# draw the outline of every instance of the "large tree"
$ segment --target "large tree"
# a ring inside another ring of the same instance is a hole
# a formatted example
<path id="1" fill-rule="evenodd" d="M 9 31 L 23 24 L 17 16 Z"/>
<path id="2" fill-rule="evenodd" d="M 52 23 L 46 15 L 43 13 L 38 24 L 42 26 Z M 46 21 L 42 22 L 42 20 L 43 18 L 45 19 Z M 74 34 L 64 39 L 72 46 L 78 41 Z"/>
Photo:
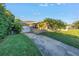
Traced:
<path id="1" fill-rule="evenodd" d="M 44 21 L 45 23 L 46 21 L 49 27 L 50 28 L 54 30 L 61 29 L 61 28 L 65 28 L 66 24 L 62 21 L 57 19 L 48 18 L 45 18 Z"/>
<path id="2" fill-rule="evenodd" d="M 10 34 L 14 33 L 13 30 L 14 29 L 15 29 L 17 28 L 15 27 L 20 28 L 20 23 L 16 22 L 15 16 L 8 10 L 5 8 L 5 4 L 0 4 L 0 39 L 1 39 Z M 17 31 L 19 34 L 20 30 L 20 29 L 18 29 Z M 18 24 L 18 25 L 17 26 L 17 24 Z M 13 27 L 14 27 L 14 28 L 13 29 Z"/>
<path id="3" fill-rule="evenodd" d="M 11 21 L 10 23 L 11 19 L 13 20 L 15 19 L 11 17 L 11 13 L 9 16 L 6 12 L 8 12 L 6 9 L 4 4 L 0 4 L 0 39 L 5 37 L 5 36 L 9 34 L 10 30 L 9 32 L 11 25 Z"/>

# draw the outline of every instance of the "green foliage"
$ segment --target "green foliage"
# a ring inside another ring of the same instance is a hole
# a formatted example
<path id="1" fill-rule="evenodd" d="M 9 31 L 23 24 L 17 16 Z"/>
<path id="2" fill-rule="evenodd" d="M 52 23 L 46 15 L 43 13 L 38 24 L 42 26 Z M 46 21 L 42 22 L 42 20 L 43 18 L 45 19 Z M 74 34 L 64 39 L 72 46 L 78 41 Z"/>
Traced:
<path id="1" fill-rule="evenodd" d="M 57 19 L 47 18 L 46 19 L 45 17 L 44 22 L 47 22 L 49 24 L 49 28 L 50 26 L 53 30 L 62 29 L 60 28 L 65 28 L 66 24 L 62 21 Z"/>
<path id="2" fill-rule="evenodd" d="M 0 39 L 1 39 L 10 34 L 16 33 L 20 33 L 22 27 L 20 23 L 20 20 L 19 19 L 15 19 L 15 17 L 10 11 L 6 9 L 4 4 L 0 4 Z M 15 31 L 14 32 L 14 30 L 15 30 Z"/>
<path id="3" fill-rule="evenodd" d="M 7 10 L 6 9 L 4 5 L 5 4 L 0 4 L 0 39 L 1 39 L 10 34 L 11 32 L 11 30 L 12 24 L 15 18 L 13 15 L 14 14 L 10 14 L 12 13 Z"/>
<path id="4" fill-rule="evenodd" d="M 14 35 L 11 35 L 4 39 L 4 42 L 0 43 L 0 56 L 28 56 L 29 55 L 30 56 L 41 55 L 40 51 L 38 49 L 35 45 L 31 40 L 32 39 L 30 39 L 26 36 L 22 34 L 18 34 Z"/>
<path id="5" fill-rule="evenodd" d="M 8 23 L 5 19 L 1 18 L 0 19 L 0 40 L 2 37 L 3 39 L 5 35 L 6 36 L 8 33 L 8 28 L 9 24 Z"/>
<path id="6" fill-rule="evenodd" d="M 15 19 L 14 23 L 13 24 L 12 30 L 13 32 L 18 34 L 19 33 L 21 32 L 22 28 L 21 20 L 19 19 Z"/>
<path id="7" fill-rule="evenodd" d="M 60 20 L 57 20 L 57 25 L 59 29 L 65 28 L 67 24 Z"/>
<path id="8" fill-rule="evenodd" d="M 75 27 L 73 28 L 79 29 L 79 21 L 75 21 L 72 25 Z"/>
<path id="9" fill-rule="evenodd" d="M 1 3 L 0 4 L 0 12 L 6 11 L 5 10 L 5 4 Z"/>

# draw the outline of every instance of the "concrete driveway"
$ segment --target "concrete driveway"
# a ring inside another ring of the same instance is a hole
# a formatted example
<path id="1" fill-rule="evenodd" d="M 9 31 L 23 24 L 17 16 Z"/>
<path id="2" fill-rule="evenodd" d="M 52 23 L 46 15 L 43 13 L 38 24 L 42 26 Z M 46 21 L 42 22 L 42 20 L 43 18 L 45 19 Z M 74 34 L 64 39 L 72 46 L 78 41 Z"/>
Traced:
<path id="1" fill-rule="evenodd" d="M 42 35 L 38 35 L 31 33 L 25 33 L 25 35 L 26 35 L 30 38 L 31 38 L 34 43 L 36 44 L 40 51 L 41 51 L 42 55 L 47 56 L 79 56 L 79 49 L 76 48 L 65 44 L 61 42 L 54 39 L 52 39 L 48 37 Z"/>

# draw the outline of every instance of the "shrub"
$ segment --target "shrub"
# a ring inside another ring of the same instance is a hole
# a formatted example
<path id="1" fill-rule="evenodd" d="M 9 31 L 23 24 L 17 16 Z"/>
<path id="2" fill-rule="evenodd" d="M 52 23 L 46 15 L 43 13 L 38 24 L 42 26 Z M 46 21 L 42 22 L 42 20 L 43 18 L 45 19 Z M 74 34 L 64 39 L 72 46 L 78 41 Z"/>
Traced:
<path id="1" fill-rule="evenodd" d="M 20 33 L 20 32 L 22 28 L 21 24 L 19 23 L 21 23 L 19 19 L 15 19 L 15 17 L 10 11 L 6 9 L 4 4 L 0 4 L 0 39 L 1 39 L 10 34 L 19 33 Z"/>
<path id="2" fill-rule="evenodd" d="M 19 19 L 15 19 L 14 23 L 13 24 L 12 30 L 14 34 L 17 34 L 21 32 L 22 28 L 21 20 Z"/>

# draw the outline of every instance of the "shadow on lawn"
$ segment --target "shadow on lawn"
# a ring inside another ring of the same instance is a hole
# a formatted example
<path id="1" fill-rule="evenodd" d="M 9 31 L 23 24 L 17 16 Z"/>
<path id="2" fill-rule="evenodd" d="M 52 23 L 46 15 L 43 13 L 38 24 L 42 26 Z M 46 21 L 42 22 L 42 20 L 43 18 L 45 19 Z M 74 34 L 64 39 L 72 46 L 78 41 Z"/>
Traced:
<path id="1" fill-rule="evenodd" d="M 79 48 L 79 37 L 74 35 L 67 34 L 55 32 L 45 32 L 41 33 L 41 35 L 45 35 L 51 38 L 53 38 L 66 44 L 73 46 L 77 48 Z"/>

